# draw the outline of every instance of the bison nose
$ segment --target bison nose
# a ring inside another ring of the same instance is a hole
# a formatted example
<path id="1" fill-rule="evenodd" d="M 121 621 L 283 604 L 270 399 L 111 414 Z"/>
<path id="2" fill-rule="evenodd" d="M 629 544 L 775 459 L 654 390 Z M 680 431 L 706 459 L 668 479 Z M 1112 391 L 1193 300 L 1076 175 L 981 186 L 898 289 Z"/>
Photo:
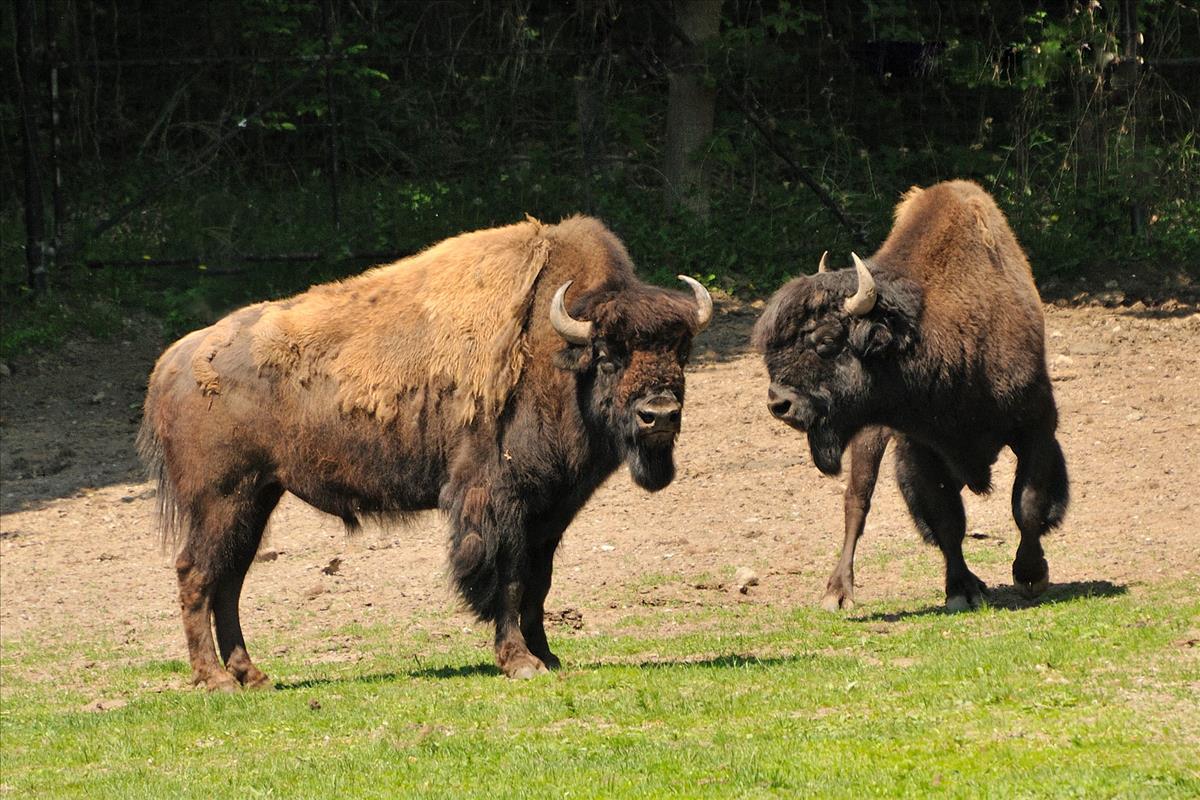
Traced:
<path id="1" fill-rule="evenodd" d="M 797 412 L 799 396 L 796 392 L 780 384 L 772 383 L 769 388 L 768 395 L 768 408 L 774 417 L 786 421 L 794 419 Z"/>
<path id="2" fill-rule="evenodd" d="M 673 396 L 657 395 L 639 401 L 635 404 L 634 408 L 639 434 L 674 434 L 680 431 L 681 405 Z"/>

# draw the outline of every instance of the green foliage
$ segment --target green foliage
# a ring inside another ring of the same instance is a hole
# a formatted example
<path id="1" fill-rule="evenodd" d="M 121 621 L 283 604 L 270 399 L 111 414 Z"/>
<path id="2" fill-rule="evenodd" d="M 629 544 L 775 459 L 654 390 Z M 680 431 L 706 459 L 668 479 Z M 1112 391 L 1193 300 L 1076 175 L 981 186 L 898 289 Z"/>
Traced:
<path id="1" fill-rule="evenodd" d="M 667 207 L 661 187 L 668 63 L 675 57 L 669 34 L 650 3 L 543 4 L 504 0 L 475 6 L 332 3 L 330 94 L 326 86 L 324 2 L 218 0 L 208 4 L 162 3 L 114 17 L 101 5 L 64 25 L 64 41 L 94 47 L 99 57 L 195 58 L 144 70 L 74 70 L 64 90 L 67 241 L 82 241 L 83 250 L 51 278 L 58 306 L 84 308 L 97 296 L 118 310 L 149 309 L 181 330 L 245 301 L 285 294 L 366 266 L 343 257 L 362 250 L 408 253 L 460 231 L 534 216 L 551 221 L 580 210 L 596 213 L 616 228 L 649 278 L 672 284 L 677 271 L 710 277 L 709 283 L 745 295 L 765 295 L 790 275 L 813 270 L 819 252 L 862 247 L 790 172 L 731 101 L 731 92 L 757 110 L 779 144 L 868 229 L 868 250 L 887 233 L 893 202 L 906 187 L 954 177 L 973 178 L 998 198 L 1040 275 L 1073 278 L 1115 263 L 1193 272 L 1200 229 L 1200 167 L 1197 144 L 1200 85 L 1171 63 L 1200 53 L 1200 28 L 1193 10 L 1174 0 L 1139 2 L 1147 65 L 1132 93 L 1113 64 L 1124 43 L 1118 10 L 1084 4 L 1041 9 L 1001 0 L 980 15 L 958 4 L 880 0 L 834 7 L 806 0 L 725 1 L 721 34 L 701 54 L 704 75 L 718 91 L 716 127 L 700 158 L 709 176 L 711 206 L 707 221 Z M 9 353 L 64 335 L 72 319 L 33 309 L 21 294 L 23 243 L 19 205 L 11 194 L 0 208 L 0 290 L 6 313 L 2 352 Z M 208 267 L 82 269 L 83 260 L 198 257 Z M 321 252 L 323 263 L 242 265 L 238 254 Z M 86 231 L 149 189 L 153 199 L 101 237 L 86 238 Z M 585 126 L 576 94 L 587 74 L 598 99 L 597 118 Z M 332 221 L 329 172 L 336 130 L 341 226 Z M 1133 206 L 1147 209 L 1147 226 L 1136 235 L 1129 226 Z M 597 143 L 586 164 L 584 138 Z M 13 186 L 20 166 L 6 161 Z"/>

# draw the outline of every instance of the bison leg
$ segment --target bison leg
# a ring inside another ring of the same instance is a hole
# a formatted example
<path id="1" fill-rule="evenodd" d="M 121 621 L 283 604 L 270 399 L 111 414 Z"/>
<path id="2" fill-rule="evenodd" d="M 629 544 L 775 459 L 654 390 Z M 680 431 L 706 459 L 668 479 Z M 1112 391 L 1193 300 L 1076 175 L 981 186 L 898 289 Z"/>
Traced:
<path id="1" fill-rule="evenodd" d="M 234 528 L 227 543 L 225 571 L 216 584 L 213 601 L 213 612 L 220 655 L 230 673 L 244 686 L 251 688 L 270 688 L 269 677 L 253 664 L 247 651 L 240 623 L 239 602 L 245 576 L 256 554 L 268 519 L 282 495 L 282 488 L 272 485 L 260 493 L 255 504 L 244 512 L 244 516 Z"/>
<path id="2" fill-rule="evenodd" d="M 192 680 L 193 685 L 202 685 L 211 690 L 234 691 L 239 685 L 235 678 L 223 669 L 216 656 L 212 634 L 212 600 L 214 585 L 212 571 L 205 566 L 203 555 L 198 558 L 189 542 L 177 557 L 176 568 L 179 585 L 183 623 L 193 675 Z"/>
<path id="3" fill-rule="evenodd" d="M 519 580 L 508 580 L 501 589 L 501 609 L 496 621 L 495 649 L 497 664 L 509 678 L 525 679 L 532 678 L 549 671 L 543 661 L 531 652 L 522 632 L 519 622 L 519 614 L 527 587 Z"/>
<path id="4" fill-rule="evenodd" d="M 543 544 L 531 558 L 530 573 L 525 588 L 521 610 L 521 629 L 528 649 L 550 669 L 558 669 L 561 665 L 560 659 L 550 651 L 544 627 L 544 602 L 551 586 L 553 558 L 558 542 L 558 536 L 550 542 Z"/>
<path id="5" fill-rule="evenodd" d="M 210 494 L 196 499 L 192 504 L 192 522 L 187 539 L 176 560 L 183 622 L 193 674 L 193 684 L 206 686 L 210 690 L 232 691 L 239 687 L 239 680 L 256 676 L 240 668 L 250 664 L 248 658 L 234 657 L 236 643 L 241 640 L 240 627 L 236 633 L 236 596 L 240 593 L 241 581 L 257 547 L 273 502 L 263 509 L 255 499 L 249 503 L 239 498 L 256 497 L 254 482 L 248 477 L 220 496 Z M 214 613 L 217 617 L 217 632 L 222 644 L 222 656 L 231 660 L 229 672 L 218 662 L 212 634 Z"/>
<path id="6" fill-rule="evenodd" d="M 826 590 L 821 602 L 822 608 L 831 611 L 853 608 L 854 564 L 856 545 L 863 532 L 878 474 L 880 463 L 891 435 L 889 428 L 871 427 L 860 432 L 851 443 L 851 475 L 844 494 L 844 539 L 839 560 L 828 580 Z"/>
<path id="7" fill-rule="evenodd" d="M 899 486 L 916 525 L 925 540 L 939 545 L 945 560 L 946 609 L 952 612 L 978 607 L 986 587 L 968 568 L 963 557 L 962 544 L 965 534 L 965 514 L 961 493 L 964 484 L 952 477 L 945 463 L 936 452 L 907 438 L 899 438 L 897 449 L 897 474 Z"/>
<path id="8" fill-rule="evenodd" d="M 1018 460 L 1012 495 L 1012 510 L 1021 534 L 1020 542 L 1012 568 L 1014 584 L 1019 591 L 1031 598 L 1041 594 L 1049 586 L 1049 571 L 1040 539 L 1050 528 L 1060 524 L 1065 514 L 1069 497 L 1069 487 L 1065 461 L 1060 447 L 1051 430 L 1043 430 L 1019 436 L 1012 446 Z"/>

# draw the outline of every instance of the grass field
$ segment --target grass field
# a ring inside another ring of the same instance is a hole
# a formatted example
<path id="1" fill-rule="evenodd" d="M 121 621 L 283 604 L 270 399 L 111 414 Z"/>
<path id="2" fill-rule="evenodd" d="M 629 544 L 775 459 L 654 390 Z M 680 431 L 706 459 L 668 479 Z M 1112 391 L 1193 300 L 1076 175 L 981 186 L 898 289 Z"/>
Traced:
<path id="1" fill-rule="evenodd" d="M 699 796 L 1200 797 L 1200 605 L 1191 586 L 1163 585 L 1090 596 L 1062 589 L 1031 609 L 990 608 L 954 616 L 912 605 L 873 608 L 845 618 L 806 608 L 646 609 L 623 620 L 610 637 L 558 629 L 550 634 L 567 668 L 545 679 L 515 683 L 497 675 L 483 629 L 465 629 L 450 639 L 416 640 L 403 628 L 351 626 L 310 641 L 292 639 L 286 629 L 262 634 L 259 653 L 283 652 L 260 662 L 279 683 L 275 692 L 212 695 L 185 688 L 186 664 L 149 658 L 134 644 L 94 642 L 60 651 L 22 640 L 3 642 L 3 794 L 14 797 L 282 797 L 535 797 Z M 346 644 L 359 660 L 321 663 L 330 641 Z M 666 613 L 674 633 L 661 635 Z M 84 710 L 101 699 L 109 710 Z"/>

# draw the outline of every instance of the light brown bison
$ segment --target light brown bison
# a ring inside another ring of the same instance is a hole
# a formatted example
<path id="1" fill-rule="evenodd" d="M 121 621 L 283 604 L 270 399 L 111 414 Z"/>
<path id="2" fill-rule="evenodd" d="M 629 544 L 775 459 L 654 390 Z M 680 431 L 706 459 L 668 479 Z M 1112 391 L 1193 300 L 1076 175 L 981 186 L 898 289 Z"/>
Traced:
<path id="1" fill-rule="evenodd" d="M 283 300 L 249 306 L 174 343 L 159 360 L 150 379 L 138 445 L 158 480 L 164 530 L 182 537 L 176 563 L 185 631 L 195 683 L 221 689 L 265 685 L 268 679 L 249 659 L 240 626 L 238 605 L 242 584 L 271 513 L 285 490 L 354 527 L 362 516 L 394 516 L 437 507 L 449 516 L 451 574 L 465 602 L 482 619 L 494 622 L 496 661 L 508 676 L 528 677 L 560 663 L 547 646 L 542 607 L 550 586 L 553 554 L 567 525 L 599 484 L 625 461 L 635 482 L 652 491 L 666 486 L 674 476 L 673 452 L 684 397 L 684 369 L 693 337 L 711 319 L 712 301 L 701 285 L 683 275 L 692 293 L 663 290 L 639 282 L 623 243 L 595 218 L 575 217 L 553 226 L 531 221 L 457 236 L 405 260 Z M 224 668 L 213 650 L 212 622 Z"/>
<path id="2" fill-rule="evenodd" d="M 826 271 L 793 279 L 774 295 L 756 326 L 754 337 L 770 371 L 769 408 L 774 416 L 807 435 L 814 464 L 825 474 L 837 474 L 848 442 L 852 452 L 852 471 L 845 495 L 845 537 L 841 559 L 829 580 L 822 604 L 830 609 L 852 606 L 854 550 L 865 521 L 882 456 L 892 432 L 896 432 L 898 484 L 921 535 L 939 546 L 945 558 L 947 609 L 976 607 L 986 586 L 967 568 L 962 552 L 965 524 L 961 489 L 984 493 L 991 490 L 991 468 L 1001 448 L 1008 445 L 1018 458 L 1011 507 L 1022 536 L 1012 568 L 1015 584 L 1031 596 L 1045 590 L 1050 576 L 1039 537 L 1062 521 L 1068 502 L 1068 472 L 1056 437 L 1057 413 L 1045 362 L 1043 314 L 1030 267 L 1005 218 L 988 195 L 973 182 L 955 181 L 909 191 L 896 209 L 893 230 L 876 254 L 864 261 L 853 255 L 854 270 Z"/>

